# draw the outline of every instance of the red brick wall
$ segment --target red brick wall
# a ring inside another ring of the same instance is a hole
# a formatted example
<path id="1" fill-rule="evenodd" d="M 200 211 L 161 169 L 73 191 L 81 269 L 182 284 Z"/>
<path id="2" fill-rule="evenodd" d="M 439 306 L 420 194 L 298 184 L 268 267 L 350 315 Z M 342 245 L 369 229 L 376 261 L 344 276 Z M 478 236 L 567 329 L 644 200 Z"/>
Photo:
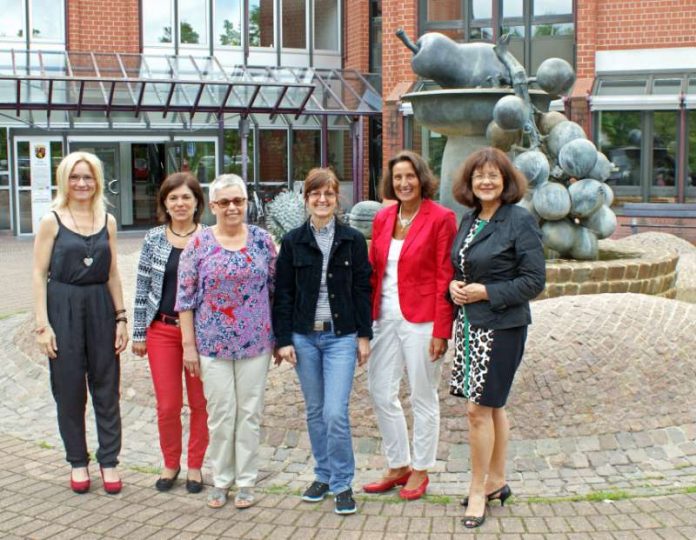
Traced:
<path id="1" fill-rule="evenodd" d="M 351 68 L 363 72 L 369 72 L 369 48 L 370 8 L 368 0 L 344 0 L 343 5 L 345 27 L 344 28 L 344 55 L 343 64 L 344 68 Z M 365 158 L 363 162 L 363 183 L 362 198 L 365 200 L 369 198 L 369 132 L 367 118 L 364 122 L 363 139 L 363 154 Z M 345 155 L 346 163 L 346 170 L 352 170 L 352 157 L 349 150 Z"/>
<path id="2" fill-rule="evenodd" d="M 383 167 L 386 167 L 388 161 L 402 146 L 401 122 L 397 110 L 399 96 L 407 91 L 410 84 L 416 80 L 416 76 L 411 69 L 410 62 L 412 54 L 395 35 L 396 31 L 402 27 L 414 42 L 418 36 L 418 2 L 414 0 L 410 1 L 398 0 L 383 0 L 382 8 L 383 50 L 383 97 L 384 101 L 383 128 Z"/>
<path id="3" fill-rule="evenodd" d="M 594 77 L 594 63 L 596 51 L 644 48 L 689 47 L 696 46 L 696 2 L 692 0 L 578 0 L 577 5 L 577 67 L 578 77 Z"/>
<path id="4" fill-rule="evenodd" d="M 125 52 L 136 53 L 140 52 L 140 24 L 139 11 L 140 5 L 138 0 L 68 0 L 67 35 L 67 49 L 73 51 L 114 52 Z"/>

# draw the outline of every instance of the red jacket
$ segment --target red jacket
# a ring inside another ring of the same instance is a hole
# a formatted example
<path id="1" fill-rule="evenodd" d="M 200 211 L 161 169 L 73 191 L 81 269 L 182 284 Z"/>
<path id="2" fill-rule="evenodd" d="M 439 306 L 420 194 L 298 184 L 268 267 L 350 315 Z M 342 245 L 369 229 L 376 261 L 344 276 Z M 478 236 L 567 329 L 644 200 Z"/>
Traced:
<path id="1" fill-rule="evenodd" d="M 398 291 L 401 310 L 406 320 L 413 323 L 434 322 L 433 337 L 449 339 L 452 333 L 453 309 L 445 296 L 454 272 L 450 259 L 450 252 L 457 229 L 455 212 L 425 198 L 407 234 L 398 263 Z M 371 276 L 372 294 L 372 320 L 378 320 L 381 303 L 382 283 L 399 204 L 382 209 L 375 217 L 369 255 L 373 271 Z"/>

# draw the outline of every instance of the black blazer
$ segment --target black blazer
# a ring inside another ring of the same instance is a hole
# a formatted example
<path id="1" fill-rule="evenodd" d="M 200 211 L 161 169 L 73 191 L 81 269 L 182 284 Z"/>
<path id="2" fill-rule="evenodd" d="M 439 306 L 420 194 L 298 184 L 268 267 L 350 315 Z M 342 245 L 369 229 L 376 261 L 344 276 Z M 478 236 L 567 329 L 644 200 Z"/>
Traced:
<path id="1" fill-rule="evenodd" d="M 318 298 L 322 271 L 322 254 L 313 235 L 308 219 L 303 225 L 289 232 L 283 237 L 279 254 L 276 263 L 276 276 L 273 309 L 273 326 L 277 347 L 292 345 L 292 333 L 308 334 L 312 331 Z M 359 337 L 372 338 L 370 266 L 365 238 L 361 233 L 336 219 L 334 237 L 327 272 L 327 284 L 334 331 L 338 336 L 356 332 Z"/>
<path id="2" fill-rule="evenodd" d="M 533 216 L 525 209 L 516 205 L 503 205 L 496 212 L 489 222 L 478 234 L 465 252 L 465 272 L 461 272 L 459 256 L 463 243 L 477 215 L 474 209 L 463 216 L 451 253 L 452 262 L 455 268 L 455 280 L 485 284 L 489 300 L 465 305 L 467 317 L 473 326 L 494 329 L 505 329 L 531 324 L 529 301 L 542 292 L 545 285 L 545 262 L 540 230 Z"/>

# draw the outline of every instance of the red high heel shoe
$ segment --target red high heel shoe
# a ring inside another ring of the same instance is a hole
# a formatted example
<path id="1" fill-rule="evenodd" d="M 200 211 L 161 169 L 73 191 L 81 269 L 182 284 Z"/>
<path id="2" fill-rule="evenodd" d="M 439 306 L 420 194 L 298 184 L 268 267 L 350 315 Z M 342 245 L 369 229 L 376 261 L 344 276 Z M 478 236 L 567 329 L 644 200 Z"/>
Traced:
<path id="1" fill-rule="evenodd" d="M 104 478 L 104 470 L 102 466 L 100 466 L 100 471 L 104 489 L 107 494 L 117 494 L 121 492 L 123 486 L 121 478 L 117 481 L 111 482 L 107 482 Z"/>
<path id="2" fill-rule="evenodd" d="M 382 480 L 368 484 L 363 486 L 363 491 L 367 493 L 384 493 L 398 486 L 402 486 L 406 484 L 411 474 L 411 471 L 409 471 L 400 477 L 388 480 Z"/>
<path id="3" fill-rule="evenodd" d="M 78 481 L 74 480 L 72 474 L 72 469 L 71 471 L 70 482 L 70 486 L 73 492 L 79 494 L 83 494 L 88 492 L 91 485 L 91 481 L 89 477 L 89 472 L 87 480 Z"/>

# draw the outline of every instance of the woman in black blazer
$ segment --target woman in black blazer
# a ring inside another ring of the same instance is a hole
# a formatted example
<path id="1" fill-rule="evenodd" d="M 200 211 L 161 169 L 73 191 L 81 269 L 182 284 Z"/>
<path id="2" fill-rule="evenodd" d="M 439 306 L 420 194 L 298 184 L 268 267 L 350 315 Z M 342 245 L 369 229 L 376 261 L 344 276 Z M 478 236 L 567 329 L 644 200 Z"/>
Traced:
<path id="1" fill-rule="evenodd" d="M 468 508 L 462 523 L 468 528 L 478 527 L 485 521 L 486 502 L 497 499 L 503 503 L 512 493 L 504 478 L 509 425 L 504 408 L 515 373 L 523 356 L 528 326 L 531 322 L 529 302 L 543 290 L 545 283 L 545 264 L 540 231 L 534 218 L 527 210 L 515 204 L 523 197 L 527 182 L 502 151 L 493 148 L 484 148 L 469 156 L 454 182 L 453 195 L 458 202 L 474 209 L 463 216 L 451 253 L 456 276 L 448 288 L 451 299 L 458 308 L 455 323 L 455 353 L 450 393 L 467 399 L 472 475 L 468 497 L 461 502 Z"/>

